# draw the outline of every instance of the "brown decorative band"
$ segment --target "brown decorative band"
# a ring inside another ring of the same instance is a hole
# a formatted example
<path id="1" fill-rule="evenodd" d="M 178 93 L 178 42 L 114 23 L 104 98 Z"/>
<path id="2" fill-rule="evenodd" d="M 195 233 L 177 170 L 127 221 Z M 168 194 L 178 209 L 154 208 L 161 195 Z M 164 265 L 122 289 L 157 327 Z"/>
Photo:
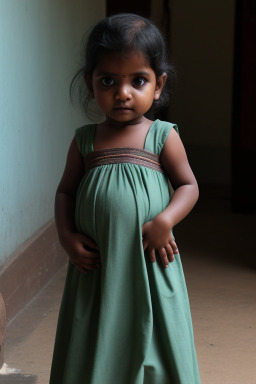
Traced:
<path id="1" fill-rule="evenodd" d="M 112 148 L 92 152 L 85 156 L 84 160 L 85 168 L 85 172 L 93 168 L 103 165 L 122 163 L 130 163 L 142 166 L 153 169 L 162 173 L 165 173 L 160 163 L 159 158 L 156 154 L 141 149 L 133 148 Z"/>

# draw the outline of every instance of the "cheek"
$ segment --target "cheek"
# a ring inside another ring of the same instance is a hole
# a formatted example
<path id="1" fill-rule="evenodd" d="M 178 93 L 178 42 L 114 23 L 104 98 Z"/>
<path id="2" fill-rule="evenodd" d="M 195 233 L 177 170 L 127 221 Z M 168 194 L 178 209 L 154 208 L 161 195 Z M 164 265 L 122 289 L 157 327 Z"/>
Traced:
<path id="1" fill-rule="evenodd" d="M 95 91 L 94 94 L 94 98 L 99 107 L 103 107 L 101 108 L 108 107 L 111 103 L 111 96 L 106 93 L 99 92 Z"/>
<path id="2" fill-rule="evenodd" d="M 153 89 L 150 89 L 146 90 L 144 94 L 139 97 L 140 103 L 146 105 L 151 105 L 153 103 L 154 99 L 154 94 L 155 96 Z"/>

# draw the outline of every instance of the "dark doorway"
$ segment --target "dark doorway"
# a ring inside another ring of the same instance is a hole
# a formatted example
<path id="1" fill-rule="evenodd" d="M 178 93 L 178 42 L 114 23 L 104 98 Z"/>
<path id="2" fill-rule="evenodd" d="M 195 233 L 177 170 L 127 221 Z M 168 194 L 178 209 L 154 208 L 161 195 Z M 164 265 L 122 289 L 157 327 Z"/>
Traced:
<path id="1" fill-rule="evenodd" d="M 232 152 L 232 206 L 234 212 L 239 212 L 250 213 L 256 212 L 256 200 L 255 196 L 256 186 L 256 48 L 256 0 L 236 0 L 236 19 L 235 42 L 234 73 L 233 102 Z"/>
<path id="2" fill-rule="evenodd" d="M 146 0 L 130 0 L 127 2 L 120 2 L 120 0 L 107 0 L 107 16 L 118 13 L 133 13 L 138 14 L 145 17 L 150 17 L 151 11 L 150 1 Z"/>

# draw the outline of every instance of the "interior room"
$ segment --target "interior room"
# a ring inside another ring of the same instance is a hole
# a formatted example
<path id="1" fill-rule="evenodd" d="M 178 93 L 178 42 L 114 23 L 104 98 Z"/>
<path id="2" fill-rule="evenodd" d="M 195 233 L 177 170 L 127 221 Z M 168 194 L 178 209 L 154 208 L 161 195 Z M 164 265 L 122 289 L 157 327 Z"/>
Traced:
<path id="1" fill-rule="evenodd" d="M 256 3 L 249 0 L 199 0 L 192 2 L 185 0 L 130 0 L 129 4 L 114 0 L 81 1 L 59 0 L 21 0 L 1 2 L 0 27 L 1 62 L 0 119 L 0 203 L 0 383 L 48 384 L 49 380 L 58 315 L 66 276 L 68 257 L 60 246 L 54 220 L 54 204 L 55 192 L 64 168 L 67 151 L 76 129 L 89 121 L 69 100 L 69 84 L 81 60 L 81 38 L 100 18 L 119 12 L 137 13 L 153 20 L 166 37 L 170 59 L 176 68 L 177 80 L 168 107 L 157 117 L 177 124 L 191 166 L 198 182 L 200 194 L 199 201 L 188 216 L 173 229 L 181 256 L 189 296 L 197 355 L 202 384 L 256 384 L 256 294 L 254 233 L 256 228 L 255 216 L 256 208 L 255 195 L 256 143 L 255 116 L 256 94 L 255 55 L 256 33 Z"/>

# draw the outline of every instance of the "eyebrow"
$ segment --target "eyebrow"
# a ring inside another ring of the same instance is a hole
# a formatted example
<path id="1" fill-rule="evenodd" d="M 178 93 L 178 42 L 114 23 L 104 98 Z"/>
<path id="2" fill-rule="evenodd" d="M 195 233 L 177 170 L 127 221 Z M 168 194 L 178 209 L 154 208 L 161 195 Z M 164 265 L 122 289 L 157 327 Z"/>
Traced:
<path id="1" fill-rule="evenodd" d="M 96 73 L 96 77 L 100 77 L 104 76 L 115 77 L 119 76 L 119 74 L 117 74 L 110 72 L 101 72 L 97 74 Z M 148 76 L 150 75 L 149 72 L 145 71 L 140 71 L 127 75 L 131 77 L 138 76 Z"/>

